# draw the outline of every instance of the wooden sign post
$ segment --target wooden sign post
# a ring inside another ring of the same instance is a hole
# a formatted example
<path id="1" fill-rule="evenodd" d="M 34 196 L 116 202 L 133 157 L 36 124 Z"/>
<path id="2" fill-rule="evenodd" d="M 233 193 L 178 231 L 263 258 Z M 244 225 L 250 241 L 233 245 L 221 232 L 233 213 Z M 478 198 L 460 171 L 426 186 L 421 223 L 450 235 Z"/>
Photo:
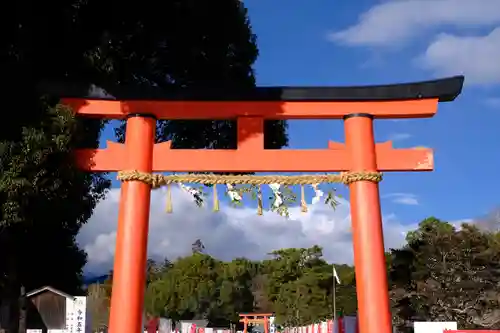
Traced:
<path id="1" fill-rule="evenodd" d="M 392 333 L 378 185 L 380 178 L 372 175 L 387 171 L 429 171 L 433 169 L 433 153 L 431 149 L 393 149 L 390 142 L 375 144 L 373 126 L 373 119 L 433 117 L 437 110 L 438 102 L 452 101 L 461 93 L 463 76 L 434 81 L 384 86 L 300 88 L 259 88 L 244 92 L 227 91 L 194 93 L 187 91 L 164 91 L 160 90 L 123 92 L 116 95 L 116 100 L 98 100 L 67 95 L 63 102 L 73 107 L 77 115 L 110 119 L 127 119 L 125 144 L 109 143 L 106 149 L 77 151 L 77 158 L 82 169 L 94 172 L 137 171 L 138 177 L 126 179 L 122 184 L 116 245 L 109 329 L 110 333 L 136 333 L 141 331 L 151 189 L 154 181 L 146 176 L 154 172 L 324 172 L 349 172 L 351 177 L 343 183 L 349 184 L 360 333 Z M 236 119 L 238 126 L 238 145 L 236 150 L 193 150 L 171 149 L 169 142 L 154 144 L 156 119 Z M 270 119 L 343 119 L 345 128 L 345 144 L 330 142 L 326 150 L 264 150 L 264 121 Z"/>

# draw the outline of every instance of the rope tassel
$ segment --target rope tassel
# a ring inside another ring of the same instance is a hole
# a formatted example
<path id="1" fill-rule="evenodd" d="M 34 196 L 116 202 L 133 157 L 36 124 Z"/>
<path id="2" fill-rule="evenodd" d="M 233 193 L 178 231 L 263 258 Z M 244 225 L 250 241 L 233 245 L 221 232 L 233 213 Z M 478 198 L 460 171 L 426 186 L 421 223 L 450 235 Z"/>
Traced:
<path id="1" fill-rule="evenodd" d="M 257 214 L 259 215 L 263 215 L 263 204 L 262 193 L 261 186 L 258 186 L 257 201 Z"/>
<path id="2" fill-rule="evenodd" d="M 305 198 L 305 192 L 304 185 L 301 185 L 301 211 L 302 213 L 306 213 L 308 211 L 307 204 Z"/>
<path id="3" fill-rule="evenodd" d="M 171 183 L 167 184 L 167 191 L 166 208 L 166 212 L 168 213 L 172 213 L 173 211 L 172 197 L 171 192 Z"/>
<path id="4" fill-rule="evenodd" d="M 217 189 L 217 184 L 214 184 L 213 187 L 213 211 L 215 212 L 219 212 L 220 207 L 219 206 L 218 194 Z"/>

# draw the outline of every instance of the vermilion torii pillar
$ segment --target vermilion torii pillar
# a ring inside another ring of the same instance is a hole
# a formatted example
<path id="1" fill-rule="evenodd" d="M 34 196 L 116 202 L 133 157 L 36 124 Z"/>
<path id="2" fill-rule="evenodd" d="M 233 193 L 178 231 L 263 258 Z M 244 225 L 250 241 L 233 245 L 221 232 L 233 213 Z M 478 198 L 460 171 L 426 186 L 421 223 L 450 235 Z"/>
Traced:
<path id="1" fill-rule="evenodd" d="M 437 110 L 438 102 L 452 101 L 461 93 L 463 76 L 434 81 L 384 86 L 303 88 L 257 88 L 246 92 L 218 91 L 193 92 L 184 90 L 170 91 L 156 89 L 145 91 L 123 88 L 114 89 L 116 100 L 96 100 L 66 93 L 63 102 L 73 107 L 77 115 L 110 119 L 127 119 L 125 144 L 109 143 L 106 149 L 77 151 L 78 162 L 82 169 L 94 172 L 113 172 L 123 170 L 135 170 L 145 172 L 294 172 L 429 171 L 433 169 L 433 152 L 429 149 L 393 149 L 390 142 L 375 144 L 373 130 L 373 119 L 433 117 Z M 142 331 L 143 297 L 144 293 L 151 186 L 138 181 L 129 181 L 122 184 L 115 257 L 109 331 L 113 333 L 136 333 Z M 359 181 L 349 184 L 360 333 L 392 333 L 378 184 L 368 181 Z M 184 150 L 170 149 L 170 142 L 154 144 L 156 119 L 236 119 L 238 124 L 238 146 L 236 150 Z M 263 137 L 264 119 L 343 119 L 345 127 L 345 144 L 330 142 L 327 150 L 264 150 Z"/>

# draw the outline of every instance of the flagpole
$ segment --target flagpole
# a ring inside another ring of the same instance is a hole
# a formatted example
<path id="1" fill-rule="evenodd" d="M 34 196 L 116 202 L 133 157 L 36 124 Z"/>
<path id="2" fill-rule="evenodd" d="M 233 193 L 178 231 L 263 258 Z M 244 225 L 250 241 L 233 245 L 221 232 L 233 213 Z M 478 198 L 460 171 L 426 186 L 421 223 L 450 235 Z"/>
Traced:
<path id="1" fill-rule="evenodd" d="M 333 286 L 332 284 L 333 289 L 332 293 L 333 303 L 333 322 L 335 326 L 336 320 L 336 274 L 334 265 L 332 263 L 333 270 L 332 268 L 333 278 Z"/>
<path id="2" fill-rule="evenodd" d="M 336 282 L 334 278 L 333 281 L 333 319 L 335 323 L 336 317 Z"/>

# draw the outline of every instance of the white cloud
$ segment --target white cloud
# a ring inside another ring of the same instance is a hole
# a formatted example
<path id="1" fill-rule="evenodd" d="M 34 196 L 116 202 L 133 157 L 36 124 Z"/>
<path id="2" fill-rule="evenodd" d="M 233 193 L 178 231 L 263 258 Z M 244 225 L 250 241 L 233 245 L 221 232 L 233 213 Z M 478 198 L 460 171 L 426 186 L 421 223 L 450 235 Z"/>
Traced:
<path id="1" fill-rule="evenodd" d="M 406 140 L 412 137 L 412 135 L 408 133 L 394 133 L 390 135 L 389 134 L 388 140 L 393 141 L 401 141 Z"/>
<path id="2" fill-rule="evenodd" d="M 447 34 L 440 34 L 427 48 L 424 54 L 417 59 L 420 64 L 425 68 L 430 70 L 439 75 L 448 75 L 465 74 L 467 82 L 479 84 L 496 83 L 500 82 L 500 48 L 500 26 L 485 36 L 468 36 L 464 37 Z"/>
<path id="3" fill-rule="evenodd" d="M 407 205 L 413 205 L 411 206 L 419 205 L 418 197 L 414 194 L 408 193 L 391 193 L 389 194 L 383 195 L 382 198 L 389 199 L 394 203 L 398 204 Z"/>
<path id="4" fill-rule="evenodd" d="M 343 30 L 329 34 L 329 40 L 353 46 L 391 46 L 433 29 L 444 26 L 461 27 L 474 27 L 478 26 L 487 27 L 500 23 L 500 1 L 496 0 L 403 0 L 384 2 L 374 6 L 360 16 L 356 24 Z"/>
<path id="5" fill-rule="evenodd" d="M 428 45 L 424 52 L 414 60 L 419 67 L 432 71 L 434 75 L 444 76 L 462 74 L 466 75 L 466 82 L 474 84 L 489 84 L 500 83 L 500 10 L 500 0 L 393 0 L 383 2 L 372 7 L 367 11 L 361 14 L 357 23 L 341 31 L 331 33 L 327 36 L 332 41 L 351 46 L 393 47 L 420 35 L 427 37 L 431 34 L 440 33 L 428 41 Z M 484 33 L 485 29 L 490 29 L 488 33 Z"/>
<path id="6" fill-rule="evenodd" d="M 221 204 L 221 212 L 215 213 L 208 209 L 200 209 L 195 206 L 190 196 L 175 189 L 173 195 L 174 212 L 170 215 L 165 212 L 164 192 L 155 191 L 152 196 L 149 241 L 149 256 L 155 258 L 167 257 L 173 259 L 189 253 L 193 242 L 197 239 L 201 239 L 209 253 L 221 259 L 229 259 L 240 256 L 256 259 L 261 259 L 272 250 L 287 247 L 307 247 L 316 244 L 323 246 L 326 260 L 342 263 L 352 263 L 352 247 L 350 225 L 349 203 L 341 199 L 341 204 L 335 211 L 323 204 L 309 206 L 309 213 L 303 214 L 296 208 L 291 208 L 291 219 L 287 220 L 272 213 L 266 213 L 262 216 L 257 216 L 254 208 L 234 208 Z M 89 262 L 86 268 L 87 273 L 99 274 L 108 271 L 112 265 L 116 235 L 116 223 L 118 212 L 119 191 L 113 188 L 105 200 L 98 205 L 88 224 L 83 227 L 78 238 L 80 245 L 87 251 Z M 393 215 L 386 215 L 384 221 L 385 243 L 388 248 L 402 246 L 407 231 L 416 228 L 416 225 L 401 225 Z"/>

